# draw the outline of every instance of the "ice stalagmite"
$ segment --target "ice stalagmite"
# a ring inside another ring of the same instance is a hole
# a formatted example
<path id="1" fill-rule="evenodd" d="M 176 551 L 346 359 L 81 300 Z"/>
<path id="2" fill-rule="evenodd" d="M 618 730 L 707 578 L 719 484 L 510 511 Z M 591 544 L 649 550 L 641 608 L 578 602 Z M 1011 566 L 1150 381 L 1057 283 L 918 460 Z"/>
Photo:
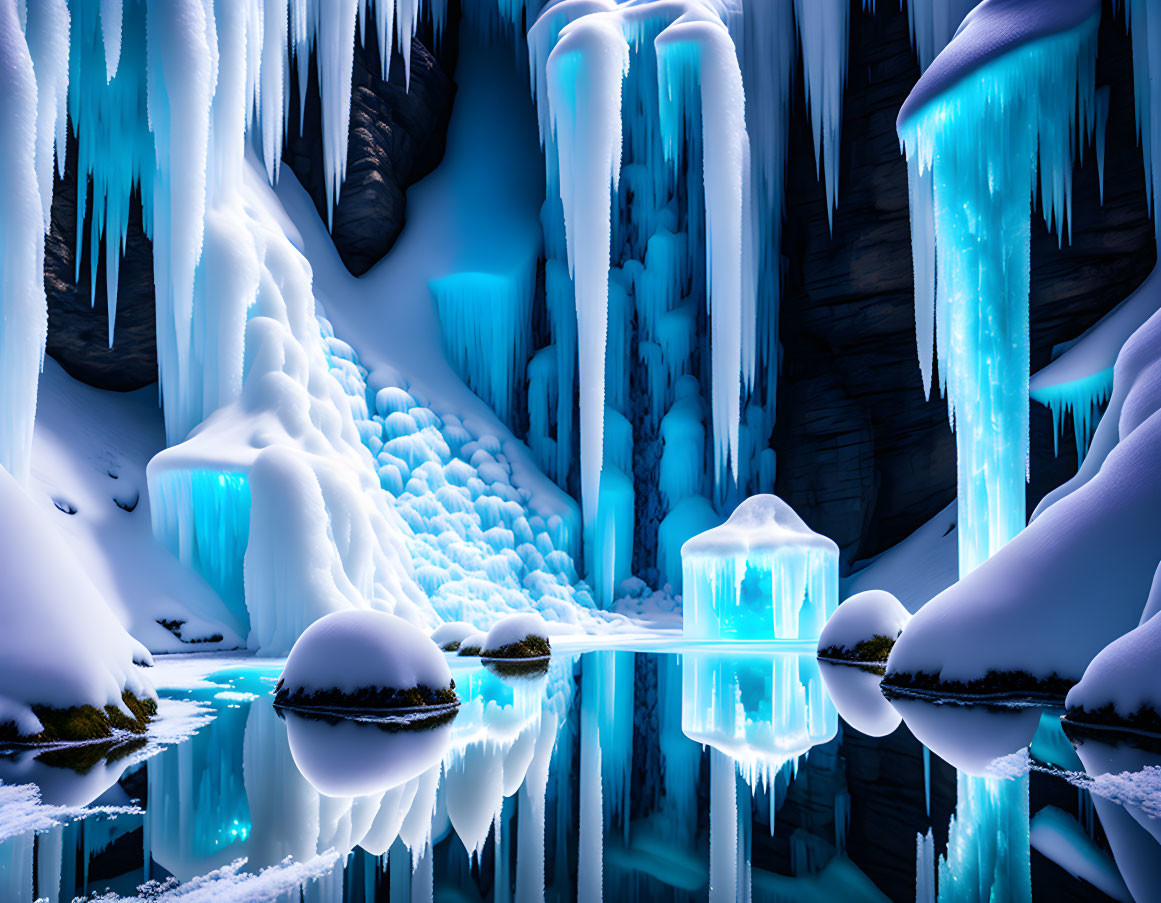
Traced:
<path id="1" fill-rule="evenodd" d="M 0 208 L 0 300 L 3 316 L 0 320 L 0 359 L 3 363 L 0 394 L 0 464 L 22 483 L 28 476 L 35 411 L 37 386 L 47 329 L 47 311 L 43 280 L 44 234 L 43 204 L 38 187 L 36 160 L 38 147 L 43 151 L 47 143 L 37 137 L 41 126 L 55 132 L 55 121 L 41 122 L 38 113 L 38 79 L 18 15 L 16 0 L 5 0 L 0 3 L 0 105 L 4 126 L 0 131 L 0 195 L 5 199 Z M 46 71 L 53 68 L 46 59 Z"/>
<path id="2" fill-rule="evenodd" d="M 947 393 L 949 415 L 957 434 L 961 573 L 972 569 L 1024 527 L 1024 487 L 1028 450 L 1028 299 L 1030 264 L 1029 202 L 1038 188 L 1046 221 L 1063 235 L 1070 214 L 1072 157 L 1093 115 L 1095 36 L 1100 7 L 1085 0 L 1044 7 L 1026 3 L 983 3 L 969 16 L 953 42 L 928 69 L 902 107 L 897 127 L 908 158 L 916 281 L 917 333 L 925 382 L 931 377 L 926 355 L 932 332 L 930 305 L 934 302 L 934 337 L 941 389 Z"/>

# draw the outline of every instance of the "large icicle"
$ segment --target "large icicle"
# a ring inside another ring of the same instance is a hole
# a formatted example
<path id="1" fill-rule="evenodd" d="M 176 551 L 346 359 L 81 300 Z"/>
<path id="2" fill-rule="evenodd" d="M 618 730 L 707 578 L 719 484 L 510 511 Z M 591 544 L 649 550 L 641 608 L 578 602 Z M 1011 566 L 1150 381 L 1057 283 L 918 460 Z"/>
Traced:
<path id="1" fill-rule="evenodd" d="M 926 70 L 936 57 L 951 40 L 964 17 L 976 4 L 978 0 L 907 0 L 907 8 L 912 44 L 918 56 L 921 70 Z"/>
<path id="2" fill-rule="evenodd" d="M 37 78 L 19 18 L 16 0 L 0 0 L 0 109 L 4 126 L 0 130 L 0 279 L 0 464 L 22 483 L 28 477 L 39 372 L 47 333 L 47 310 L 43 279 L 44 221 L 36 165 L 38 147 L 45 148 L 45 142 L 38 139 L 38 127 L 55 128 L 55 123 L 38 122 Z"/>
<path id="3" fill-rule="evenodd" d="M 946 390 L 950 417 L 957 434 L 960 568 L 966 574 L 1025 526 L 1024 489 L 1028 451 L 1028 300 L 1030 265 L 1029 201 L 1034 194 L 1038 147 L 1040 159 L 1039 189 L 1046 221 L 1063 233 L 1069 219 L 1072 155 L 1082 135 L 1078 115 L 1087 127 L 1093 112 L 1095 33 L 1100 7 L 1080 1 L 1044 17 L 1012 14 L 1011 7 L 984 3 L 967 19 L 957 38 L 924 75 L 900 112 L 899 131 L 908 156 L 916 279 L 917 337 L 925 383 L 930 379 L 929 348 L 932 277 L 935 273 L 935 337 L 941 389 Z M 1010 43 L 995 47 L 997 32 Z"/>
<path id="4" fill-rule="evenodd" d="M 749 140 L 746 130 L 742 77 L 732 39 L 720 22 L 687 16 L 663 30 L 656 40 L 661 134 L 667 157 L 676 164 L 682 124 L 699 104 L 701 111 L 707 269 L 709 276 L 708 302 L 711 324 L 712 415 L 716 471 L 720 486 L 728 468 L 737 480 L 744 333 L 752 335 L 752 319 L 743 326 L 742 310 L 753 312 L 753 276 L 743 274 L 743 242 L 744 176 L 749 170 Z"/>
<path id="5" fill-rule="evenodd" d="M 567 26 L 547 60 L 547 89 L 553 134 L 559 155 L 560 191 L 564 211 L 569 269 L 574 278 L 578 331 L 581 424 L 582 510 L 585 524 L 595 524 L 602 460 L 604 405 L 604 367 L 607 332 L 612 193 L 617 189 L 621 160 L 621 86 L 629 66 L 629 46 L 616 24 L 599 17 L 587 17 Z"/>

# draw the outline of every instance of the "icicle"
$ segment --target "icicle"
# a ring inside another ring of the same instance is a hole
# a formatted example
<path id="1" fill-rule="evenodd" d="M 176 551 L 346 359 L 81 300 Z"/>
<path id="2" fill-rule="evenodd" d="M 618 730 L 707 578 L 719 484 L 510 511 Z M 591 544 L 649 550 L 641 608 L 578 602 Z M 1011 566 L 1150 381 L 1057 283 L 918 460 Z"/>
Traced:
<path id="1" fill-rule="evenodd" d="M 122 41 L 123 5 L 123 0 L 100 0 L 100 10 L 101 26 L 106 65 L 106 81 L 110 81 L 116 76 L 120 61 Z"/>
<path id="2" fill-rule="evenodd" d="M 811 114 L 817 174 L 825 180 L 828 224 L 833 230 L 833 216 L 837 203 L 843 91 L 846 83 L 848 50 L 849 0 L 795 0 L 795 12 L 802 49 L 805 95 Z"/>
<path id="3" fill-rule="evenodd" d="M 559 155 L 560 189 L 565 218 L 569 267 L 575 287 L 580 375 L 582 509 L 586 525 L 595 522 L 602 462 L 605 348 L 607 339 L 609 250 L 611 238 L 611 193 L 616 190 L 621 162 L 621 86 L 629 65 L 629 45 L 614 24 L 592 17 L 576 22 L 564 32 L 547 60 L 547 87 L 553 134 Z"/>
<path id="4" fill-rule="evenodd" d="M 906 0 L 912 45 L 918 56 L 921 70 L 926 70 L 933 60 L 951 40 L 963 18 L 976 4 L 978 0 Z"/>
<path id="5" fill-rule="evenodd" d="M 333 210 L 338 201 L 346 171 L 354 47 L 358 0 L 333 0 L 319 17 L 317 43 L 318 80 L 322 114 L 324 173 L 328 203 L 328 229 L 333 225 Z M 404 57 L 409 58 L 410 37 Z M 300 91 L 305 92 L 305 83 L 300 83 Z"/>
<path id="6" fill-rule="evenodd" d="M 35 166 L 37 183 L 42 207 L 42 217 L 46 235 L 51 226 L 51 208 L 54 185 L 54 147 L 57 160 L 57 172 L 64 172 L 67 119 L 67 95 L 69 76 L 69 38 L 70 16 L 65 0 L 42 0 L 32 4 L 28 10 L 26 36 L 36 78 L 37 104 Z"/>
<path id="7" fill-rule="evenodd" d="M 19 21 L 15 0 L 0 0 L 0 109 L 4 126 L 0 131 L 0 227 L 0 360 L 3 364 L 0 394 L 0 463 L 21 483 L 28 478 L 39 372 L 47 333 L 47 310 L 43 279 L 45 225 L 36 169 L 37 154 L 39 126 L 47 128 L 50 123 L 38 121 L 36 78 L 32 59 Z"/>
<path id="8" fill-rule="evenodd" d="M 706 249 L 711 319 L 712 414 L 716 472 L 720 488 L 728 468 L 736 482 L 738 474 L 738 436 L 741 404 L 743 310 L 754 310 L 753 297 L 742 299 L 743 285 L 752 290 L 753 282 L 743 279 L 743 173 L 748 171 L 749 163 L 742 80 L 732 39 L 720 23 L 681 20 L 665 29 L 656 40 L 662 141 L 669 161 L 676 163 L 680 123 L 693 112 L 694 103 L 689 96 L 699 85 L 702 124 L 703 170 L 706 216 Z M 747 321 L 746 333 L 754 327 Z"/>
<path id="9" fill-rule="evenodd" d="M 1146 193 L 1150 209 L 1153 214 L 1157 246 L 1161 250 L 1161 218 L 1156 215 L 1156 200 L 1161 191 L 1161 87 L 1161 16 L 1149 0 L 1127 0 L 1125 5 L 1126 17 L 1132 36 L 1132 53 L 1134 76 L 1134 96 L 1137 131 L 1143 154 Z"/>
<path id="10" fill-rule="evenodd" d="M 285 131 L 286 95 L 288 91 L 288 0 L 264 0 L 260 87 L 260 106 L 259 117 L 261 129 L 263 158 L 270 183 L 275 184 L 278 177 Z"/>
<path id="11" fill-rule="evenodd" d="M 935 903 L 936 898 L 934 849 L 934 840 L 930 827 L 926 835 L 916 833 L 916 892 L 915 897 L 916 903 Z"/>
<path id="12" fill-rule="evenodd" d="M 389 77 L 394 35 L 394 24 L 395 0 L 375 0 L 376 31 L 381 63 L 381 77 L 383 81 L 387 81 Z"/>
<path id="13" fill-rule="evenodd" d="M 1106 85 L 1097 89 L 1095 97 L 1095 106 L 1094 139 L 1098 172 L 1099 194 L 1100 202 L 1103 206 L 1106 144 L 1106 137 L 1110 98 L 1110 87 Z"/>
<path id="14" fill-rule="evenodd" d="M 931 172 L 921 168 L 917 157 L 909 157 L 907 161 L 910 201 L 911 244 L 913 261 L 915 324 L 918 356 L 925 397 L 930 398 L 932 379 L 932 359 L 935 337 L 935 304 L 936 238 L 934 224 L 934 205 Z M 943 375 L 941 370 L 941 395 Z"/>

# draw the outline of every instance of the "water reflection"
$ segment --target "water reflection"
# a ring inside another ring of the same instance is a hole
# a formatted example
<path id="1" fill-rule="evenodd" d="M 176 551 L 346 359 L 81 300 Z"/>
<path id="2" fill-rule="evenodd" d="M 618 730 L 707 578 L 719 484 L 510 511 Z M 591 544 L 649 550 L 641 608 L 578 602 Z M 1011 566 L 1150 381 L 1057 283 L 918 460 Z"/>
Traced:
<path id="1" fill-rule="evenodd" d="M 245 856 L 247 872 L 323 857 L 326 874 L 302 887 L 309 901 L 434 900 L 859 900 L 910 899 L 916 895 L 916 835 L 922 835 L 918 890 L 940 900 L 1029 899 L 1029 782 L 1024 749 L 1042 766 L 1083 767 L 1093 776 L 1145 768 L 1149 761 L 1086 743 L 1077 760 L 1055 714 L 1036 710 L 992 710 L 883 699 L 876 674 L 792 653 L 697 649 L 670 654 L 605 651 L 553 658 L 546 673 L 512 676 L 456 660 L 454 674 L 462 705 L 453 721 L 426 731 L 388 731 L 378 724 L 278 715 L 269 696 L 278 669 L 244 668 L 212 675 L 213 688 L 184 694 L 212 705 L 218 716 L 194 736 L 141 764 L 131 758 L 68 769 L 29 752 L 0 757 L 0 778 L 6 784 L 35 782 L 54 805 L 145 803 L 145 814 L 89 819 L 0 841 L 0 900 L 66 899 L 88 892 L 130 893 L 147 878 L 189 881 Z M 1090 880 L 1113 890 L 1119 885 L 1086 797 L 1070 788 L 1036 813 L 1036 841 L 1053 861 L 1085 859 Z M 1155 863 L 1157 793 L 1144 792 L 1134 807 L 1097 797 L 1095 809 L 1129 889 L 1140 901 L 1161 886 Z M 961 771 L 932 770 L 942 800 L 958 781 L 958 809 L 948 831 L 946 811 L 933 818 L 920 788 L 918 747 L 908 730 Z M 1082 900 L 1087 885 L 1060 870 L 1039 875 L 1038 897 L 1056 899 L 1063 890 Z M 993 776 L 997 757 L 1012 771 L 1007 781 Z M 857 731 L 844 736 L 839 714 Z"/>

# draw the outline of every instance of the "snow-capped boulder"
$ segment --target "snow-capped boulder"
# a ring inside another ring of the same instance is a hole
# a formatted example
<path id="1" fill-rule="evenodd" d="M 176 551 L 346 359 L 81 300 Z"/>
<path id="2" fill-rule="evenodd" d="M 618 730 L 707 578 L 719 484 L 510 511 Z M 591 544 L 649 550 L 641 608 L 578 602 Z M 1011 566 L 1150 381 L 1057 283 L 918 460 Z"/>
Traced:
<path id="1" fill-rule="evenodd" d="M 276 688 L 275 704 L 303 709 L 339 710 L 348 709 L 406 713 L 442 714 L 458 705 L 450 670 L 437 645 L 420 629 L 398 617 L 374 610 L 343 610 L 321 618 L 306 629 L 291 650 Z"/>
<path id="2" fill-rule="evenodd" d="M 463 638 L 457 651 L 458 656 L 476 657 L 480 655 L 485 644 L 486 640 L 486 634 L 482 631 L 476 631 Z"/>
<path id="3" fill-rule="evenodd" d="M 492 627 L 487 634 L 481 653 L 484 657 L 500 659 L 520 659 L 541 658 L 550 655 L 551 651 L 546 623 L 538 614 L 528 612 L 510 615 L 503 618 Z"/>
<path id="4" fill-rule="evenodd" d="M 681 550 L 683 569 L 683 632 L 687 639 L 760 641 L 816 638 L 837 604 L 838 580 L 838 548 L 836 542 L 811 530 L 789 505 L 772 494 L 760 494 L 744 500 L 724 523 L 686 541 Z"/>
<path id="5" fill-rule="evenodd" d="M 3 575 L 3 602 L 0 606 L 0 739 L 50 742 L 108 737 L 115 728 L 141 732 L 156 709 L 156 694 L 139 665 L 153 664 L 149 652 L 127 633 L 51 521 L 49 511 L 37 505 L 6 470 L 0 467 L 0 571 Z"/>
<path id="6" fill-rule="evenodd" d="M 1161 733 L 1161 617 L 1151 616 L 1161 598 L 1161 567 L 1155 577 L 1143 621 L 1138 627 L 1115 640 L 1101 651 L 1088 666 L 1081 681 L 1071 689 L 1066 699 L 1067 717 L 1070 722 Z"/>
<path id="7" fill-rule="evenodd" d="M 842 602 L 826 624 L 819 639 L 818 654 L 824 658 L 862 662 L 886 662 L 889 653 L 911 616 L 895 596 L 885 590 L 868 590 L 851 596 Z"/>
<path id="8" fill-rule="evenodd" d="M 467 622 L 461 621 L 452 621 L 440 624 L 431 634 L 431 638 L 442 651 L 449 652 L 457 651 L 465 638 L 477 632 L 477 628 Z"/>

